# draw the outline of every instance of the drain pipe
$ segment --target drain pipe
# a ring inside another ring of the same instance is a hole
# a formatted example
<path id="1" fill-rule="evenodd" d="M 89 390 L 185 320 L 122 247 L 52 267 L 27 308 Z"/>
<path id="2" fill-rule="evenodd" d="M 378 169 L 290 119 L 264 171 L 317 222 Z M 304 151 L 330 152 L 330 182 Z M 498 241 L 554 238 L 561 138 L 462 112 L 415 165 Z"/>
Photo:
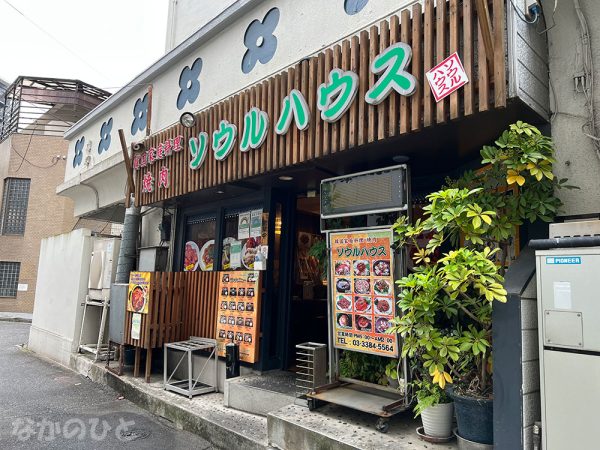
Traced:
<path id="1" fill-rule="evenodd" d="M 115 279 L 115 283 L 128 283 L 131 270 L 135 270 L 137 251 L 137 241 L 139 229 L 140 217 L 140 207 L 131 206 L 126 209 L 120 249 L 117 264 Z M 134 205 L 133 200 L 130 205 Z"/>

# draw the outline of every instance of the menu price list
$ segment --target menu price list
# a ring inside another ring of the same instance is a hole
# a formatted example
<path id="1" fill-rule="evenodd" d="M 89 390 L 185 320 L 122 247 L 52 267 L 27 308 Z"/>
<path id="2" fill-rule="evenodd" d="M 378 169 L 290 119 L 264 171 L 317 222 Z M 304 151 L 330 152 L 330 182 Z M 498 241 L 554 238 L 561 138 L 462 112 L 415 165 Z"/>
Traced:
<path id="1" fill-rule="evenodd" d="M 397 337 L 386 333 L 395 314 L 393 280 L 393 255 L 391 249 L 392 239 L 391 230 L 332 234 L 331 238 L 332 284 L 331 289 L 333 298 L 335 345 L 339 348 L 376 354 L 384 356 L 398 356 Z"/>
<path id="2" fill-rule="evenodd" d="M 225 356 L 225 345 L 231 342 L 236 343 L 239 347 L 240 360 L 251 363 L 256 362 L 258 346 L 256 342 L 259 328 L 258 320 L 260 307 L 259 276 L 258 271 L 244 271 L 223 273 L 220 278 L 219 287 L 217 323 L 217 342 L 219 356 Z"/>

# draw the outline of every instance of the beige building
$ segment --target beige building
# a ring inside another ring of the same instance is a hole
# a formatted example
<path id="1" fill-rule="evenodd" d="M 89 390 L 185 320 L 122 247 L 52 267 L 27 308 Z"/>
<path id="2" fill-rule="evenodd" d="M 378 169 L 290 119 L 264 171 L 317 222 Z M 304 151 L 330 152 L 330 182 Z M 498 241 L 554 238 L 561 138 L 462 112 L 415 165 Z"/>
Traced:
<path id="1" fill-rule="evenodd" d="M 8 87 L 0 102 L 0 311 L 21 312 L 33 312 L 40 242 L 43 238 L 67 232 L 80 225 L 73 213 L 73 200 L 56 195 L 56 188 L 63 180 L 66 165 L 81 163 L 81 158 L 67 160 L 68 142 L 61 136 L 66 129 L 109 96 L 109 93 L 76 80 L 65 80 L 20 77 Z"/>

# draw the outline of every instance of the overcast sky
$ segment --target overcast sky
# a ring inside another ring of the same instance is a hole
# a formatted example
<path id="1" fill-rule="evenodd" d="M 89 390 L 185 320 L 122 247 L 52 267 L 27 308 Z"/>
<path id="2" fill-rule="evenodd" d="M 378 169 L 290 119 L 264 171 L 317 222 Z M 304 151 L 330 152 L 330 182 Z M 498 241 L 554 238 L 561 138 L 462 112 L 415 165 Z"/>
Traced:
<path id="1" fill-rule="evenodd" d="M 114 92 L 150 65 L 164 53 L 168 5 L 168 0 L 102 0 L 98 1 L 82 0 L 0 0 L 0 77 L 9 84 L 19 75 L 78 79 Z M 35 27 L 27 18 L 43 28 L 48 34 Z M 22 12 L 26 18 L 10 7 L 9 3 Z"/>

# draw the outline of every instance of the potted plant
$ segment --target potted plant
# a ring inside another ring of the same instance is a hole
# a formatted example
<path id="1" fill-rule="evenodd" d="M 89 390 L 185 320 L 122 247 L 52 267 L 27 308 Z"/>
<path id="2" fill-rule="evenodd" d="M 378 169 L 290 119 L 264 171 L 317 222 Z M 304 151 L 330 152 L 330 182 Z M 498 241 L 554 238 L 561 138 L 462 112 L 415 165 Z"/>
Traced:
<path id="1" fill-rule="evenodd" d="M 555 188 L 565 187 L 566 180 L 556 180 L 552 173 L 552 142 L 536 128 L 523 122 L 517 122 L 501 135 L 494 146 L 485 146 L 481 152 L 484 168 L 475 172 L 467 172 L 458 180 L 448 182 L 444 188 L 427 196 L 429 204 L 424 207 L 424 218 L 411 225 L 403 216 L 394 226 L 399 244 L 411 246 L 415 271 L 399 281 L 399 306 L 403 313 L 395 322 L 393 329 L 403 337 L 402 353 L 416 360 L 435 384 L 444 389 L 447 385 L 454 385 L 448 392 L 455 402 L 459 438 L 484 444 L 493 444 L 492 314 L 493 303 L 506 301 L 506 292 L 503 287 L 505 265 L 519 225 L 525 221 L 552 220 L 562 203 L 554 195 Z M 424 235 L 432 236 L 425 244 L 417 238 Z M 446 251 L 439 260 L 433 256 L 441 251 Z"/>
<path id="2" fill-rule="evenodd" d="M 387 378 L 387 383 L 390 388 L 398 389 L 400 385 L 400 381 L 398 377 L 399 360 L 394 358 L 389 361 L 389 362 L 385 367 L 385 374 Z"/>
<path id="3" fill-rule="evenodd" d="M 452 436 L 452 428 L 454 408 L 453 402 L 444 389 L 437 384 L 427 379 L 413 382 L 413 386 L 415 389 L 416 405 L 414 409 L 417 418 L 420 414 L 423 425 L 423 432 L 426 437 L 431 437 L 441 439 L 445 439 Z"/>

